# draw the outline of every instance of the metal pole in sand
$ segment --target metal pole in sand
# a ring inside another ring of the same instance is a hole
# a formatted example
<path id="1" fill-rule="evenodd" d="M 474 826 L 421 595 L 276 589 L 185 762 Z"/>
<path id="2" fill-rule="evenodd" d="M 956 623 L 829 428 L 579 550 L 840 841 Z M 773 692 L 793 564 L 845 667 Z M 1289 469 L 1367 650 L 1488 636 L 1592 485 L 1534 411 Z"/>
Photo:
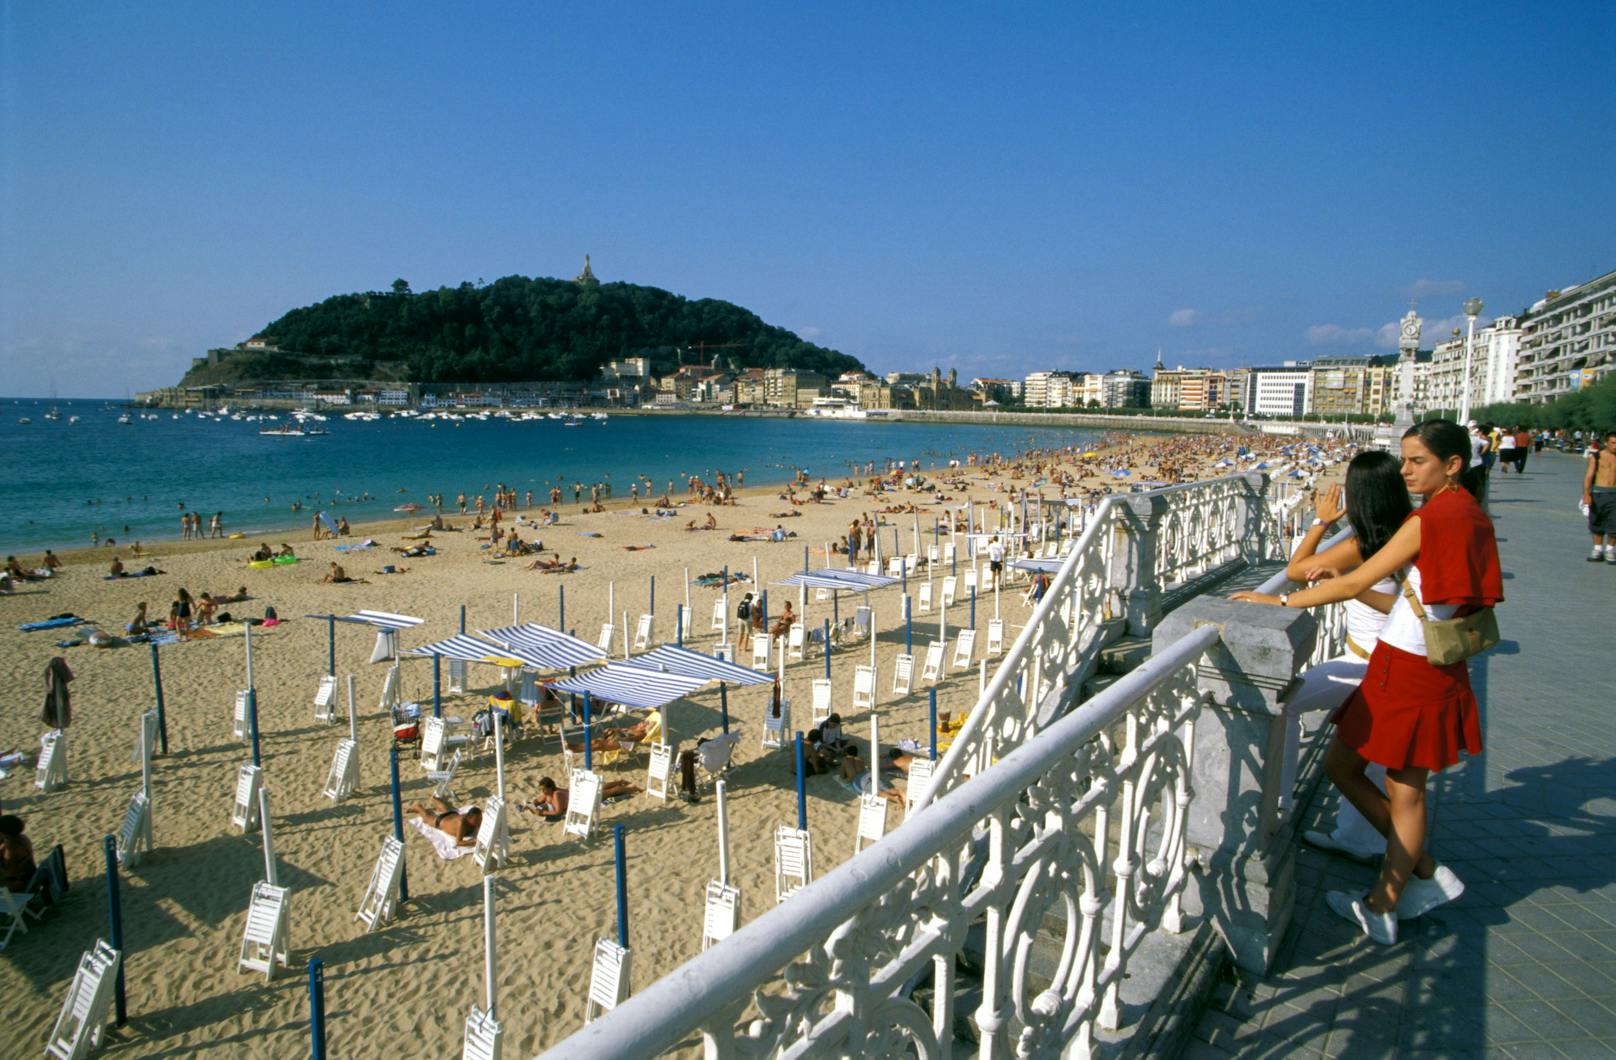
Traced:
<path id="1" fill-rule="evenodd" d="M 683 621 L 683 617 L 685 613 L 685 604 L 676 604 L 676 645 L 682 648 Z"/>
<path id="2" fill-rule="evenodd" d="M 934 684 L 928 691 L 928 699 L 930 750 L 930 757 L 934 762 L 937 757 L 937 734 L 938 730 L 937 697 L 936 687 Z"/>
<path id="3" fill-rule="evenodd" d="M 969 628 L 976 629 L 976 607 L 977 591 L 976 586 L 972 585 L 970 589 L 970 595 Z"/>
<path id="4" fill-rule="evenodd" d="M 627 609 L 622 614 L 623 652 L 623 659 L 628 659 L 630 655 L 629 620 Z"/>
<path id="5" fill-rule="evenodd" d="M 265 869 L 265 881 L 272 886 L 278 886 L 270 816 L 270 800 L 268 787 L 259 787 L 259 807 Z"/>
<path id="6" fill-rule="evenodd" d="M 721 681 L 719 686 L 722 730 L 726 735 L 729 731 L 729 714 L 727 704 L 727 684 Z"/>
<path id="7" fill-rule="evenodd" d="M 159 732 L 159 740 L 162 753 L 167 754 L 169 749 L 166 722 L 165 700 L 157 644 L 149 644 Z"/>
<path id="8" fill-rule="evenodd" d="M 655 605 L 656 601 L 655 594 L 655 574 L 649 576 L 649 601 L 648 612 L 653 616 L 653 630 L 655 623 Z"/>
<path id="9" fill-rule="evenodd" d="M 585 768 L 592 771 L 592 734 L 591 697 L 589 692 L 585 690 L 583 700 L 583 721 L 585 740 L 584 746 Z"/>
<path id="10" fill-rule="evenodd" d="M 403 823 L 401 803 L 397 745 L 395 741 L 389 749 L 390 763 L 392 807 L 395 838 L 403 848 Z M 400 857 L 400 886 L 399 897 L 400 901 L 407 901 L 409 896 L 404 852 L 401 848 Z"/>
<path id="11" fill-rule="evenodd" d="M 620 822 L 613 825 L 617 910 L 617 924 L 618 944 L 625 949 L 629 948 L 629 931 L 626 880 L 626 857 L 624 847 L 624 827 Z"/>
<path id="12" fill-rule="evenodd" d="M 355 692 L 355 675 L 349 674 L 347 678 L 347 704 L 350 734 L 350 738 L 357 746 L 357 738 L 358 734 Z"/>
<path id="13" fill-rule="evenodd" d="M 318 957 L 311 957 L 308 963 L 308 983 L 310 1010 L 311 1060 L 326 1060 L 326 1045 L 323 960 Z"/>
<path id="14" fill-rule="evenodd" d="M 513 592 L 513 606 L 512 619 L 513 625 L 520 625 L 520 596 L 519 592 Z"/>
<path id="15" fill-rule="evenodd" d="M 564 582 L 558 582 L 558 620 L 557 629 L 564 631 L 566 630 L 565 614 L 565 586 Z"/>
<path id="16" fill-rule="evenodd" d="M 905 628 L 905 652 L 912 655 L 912 623 L 911 600 L 906 592 L 902 598 L 902 605 Z"/>
<path id="17" fill-rule="evenodd" d="M 483 875 L 483 910 L 485 953 L 485 1009 L 490 1017 L 494 1017 L 496 1009 L 496 946 L 494 900 L 494 874 Z"/>
<path id="18" fill-rule="evenodd" d="M 335 617 L 333 613 L 326 616 L 328 631 L 328 675 L 335 677 L 336 672 L 335 659 Z"/>
<path id="19" fill-rule="evenodd" d="M 124 950 L 120 891 L 115 838 L 108 834 L 104 839 L 104 847 L 108 900 L 109 933 L 112 947 L 122 954 Z M 115 980 L 115 1002 L 116 1024 L 121 1027 L 127 1023 L 127 1004 L 125 984 L 125 960 L 120 960 Z"/>
<path id="20" fill-rule="evenodd" d="M 466 604 L 461 604 L 459 611 L 459 632 L 463 635 L 466 631 Z"/>
<path id="21" fill-rule="evenodd" d="M 830 680 L 831 676 L 831 625 L 828 619 L 824 623 L 824 658 L 825 676 L 826 680 Z"/>
<path id="22" fill-rule="evenodd" d="M 718 845 L 719 863 L 719 883 L 728 885 L 728 841 L 727 818 L 727 782 L 720 778 L 715 785 L 717 805 Z"/>
<path id="23" fill-rule="evenodd" d="M 689 568 L 685 567 L 683 570 L 683 586 L 684 592 L 683 601 L 684 609 L 683 614 L 692 616 Z"/>
<path id="24" fill-rule="evenodd" d="M 797 797 L 797 826 L 799 830 L 807 830 L 805 774 L 805 758 L 803 733 L 799 730 L 795 734 L 796 793 Z"/>
<path id="25" fill-rule="evenodd" d="M 613 623 L 617 614 L 615 606 L 615 580 L 611 580 L 608 586 L 608 603 L 607 624 L 609 625 Z"/>
<path id="26" fill-rule="evenodd" d="M 496 793 L 502 801 L 505 797 L 505 783 L 502 724 L 501 716 L 503 708 L 495 706 L 491 708 L 495 749 L 496 779 Z"/>
<path id="27" fill-rule="evenodd" d="M 441 717 L 441 656 L 435 653 L 432 657 L 433 663 L 433 709 L 434 717 Z"/>
<path id="28" fill-rule="evenodd" d="M 879 796 L 881 789 L 880 780 L 881 764 L 879 750 L 879 738 L 878 715 L 872 711 L 870 718 L 870 775 L 871 783 L 870 794 Z"/>

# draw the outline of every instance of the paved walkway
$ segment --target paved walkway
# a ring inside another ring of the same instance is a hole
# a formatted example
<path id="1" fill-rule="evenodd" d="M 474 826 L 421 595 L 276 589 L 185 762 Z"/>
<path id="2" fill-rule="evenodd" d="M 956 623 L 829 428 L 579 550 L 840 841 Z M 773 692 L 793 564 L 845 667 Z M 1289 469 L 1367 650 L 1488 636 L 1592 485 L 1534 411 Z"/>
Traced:
<path id="1" fill-rule="evenodd" d="M 1432 779 L 1432 848 L 1468 885 L 1461 899 L 1403 927 L 1399 944 L 1377 947 L 1325 906 L 1325 890 L 1368 887 L 1374 870 L 1305 848 L 1299 858 L 1296 918 L 1267 977 L 1220 982 L 1186 1057 L 1616 1056 L 1616 565 L 1585 563 L 1590 544 L 1577 506 L 1582 458 L 1540 453 L 1529 460 L 1526 476 L 1493 474 L 1491 504 L 1503 557 L 1507 601 L 1499 610 L 1503 644 L 1471 667 L 1473 682 L 1482 703 L 1485 753 Z M 1306 829 L 1333 815 L 1337 797 L 1326 781 L 1302 816 Z"/>

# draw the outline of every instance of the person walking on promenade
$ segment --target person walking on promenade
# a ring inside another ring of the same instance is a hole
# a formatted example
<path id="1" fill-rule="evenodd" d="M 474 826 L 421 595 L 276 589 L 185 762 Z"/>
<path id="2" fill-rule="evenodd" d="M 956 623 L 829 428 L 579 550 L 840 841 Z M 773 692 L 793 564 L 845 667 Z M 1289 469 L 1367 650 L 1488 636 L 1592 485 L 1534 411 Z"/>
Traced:
<path id="1" fill-rule="evenodd" d="M 1363 895 L 1334 890 L 1326 895 L 1329 906 L 1380 945 L 1396 942 L 1398 920 L 1416 917 L 1463 892 L 1463 883 L 1426 853 L 1426 786 L 1430 772 L 1457 763 L 1461 749 L 1474 756 L 1482 750 L 1479 711 L 1464 660 L 1437 666 L 1426 657 L 1425 621 L 1448 619 L 1502 602 L 1502 576 L 1492 524 L 1474 497 L 1458 485 L 1471 451 L 1465 431 L 1452 421 L 1434 420 L 1413 426 L 1402 439 L 1402 475 L 1411 492 L 1426 498 L 1386 545 L 1355 571 L 1291 594 L 1239 593 L 1235 598 L 1282 606 L 1312 607 L 1354 598 L 1383 578 L 1394 574 L 1403 586 L 1370 657 L 1364 681 L 1332 719 L 1338 728 L 1324 764 L 1328 777 L 1386 839 L 1386 852 L 1376 885 Z M 1370 761 L 1387 766 L 1387 796 L 1383 798 L 1364 773 Z"/>
<path id="2" fill-rule="evenodd" d="M 1588 507 L 1588 524 L 1594 547 L 1588 558 L 1591 563 L 1603 559 L 1606 563 L 1616 564 L 1616 429 L 1605 432 L 1601 447 L 1589 452 L 1583 486 L 1582 503 Z"/>

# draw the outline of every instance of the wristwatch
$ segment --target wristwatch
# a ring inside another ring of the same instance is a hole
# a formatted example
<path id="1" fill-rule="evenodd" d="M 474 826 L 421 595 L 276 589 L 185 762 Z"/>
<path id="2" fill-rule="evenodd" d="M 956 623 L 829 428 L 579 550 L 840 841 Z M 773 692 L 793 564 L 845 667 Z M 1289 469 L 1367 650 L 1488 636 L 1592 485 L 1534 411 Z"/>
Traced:
<path id="1" fill-rule="evenodd" d="M 1321 518 L 1315 517 L 1311 524 L 1312 527 L 1324 527 L 1330 525 L 1329 523 Z"/>
<path id="2" fill-rule="evenodd" d="M 1279 605 L 1282 607 L 1288 607 L 1289 593 L 1283 593 L 1278 595 Z"/>

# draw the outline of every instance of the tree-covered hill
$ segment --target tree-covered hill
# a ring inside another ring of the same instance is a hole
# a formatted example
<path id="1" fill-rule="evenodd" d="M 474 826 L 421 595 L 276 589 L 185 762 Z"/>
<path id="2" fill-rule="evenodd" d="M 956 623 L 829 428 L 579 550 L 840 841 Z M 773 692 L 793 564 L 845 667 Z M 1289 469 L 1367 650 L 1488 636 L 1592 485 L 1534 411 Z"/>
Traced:
<path id="1" fill-rule="evenodd" d="M 184 385 L 253 379 L 322 378 L 389 378 L 428 382 L 459 381 L 583 380 L 592 377 L 606 361 L 649 350 L 655 375 L 671 371 L 681 360 L 691 364 L 701 343 L 725 362 L 742 366 L 806 368 L 832 375 L 863 368 L 858 359 L 805 341 L 787 329 L 768 324 L 747 309 L 716 299 L 690 299 L 654 287 L 511 276 L 481 287 L 469 283 L 416 293 L 401 279 L 389 291 L 339 295 L 286 313 L 260 331 L 278 350 L 242 352 L 217 365 L 193 367 Z"/>

